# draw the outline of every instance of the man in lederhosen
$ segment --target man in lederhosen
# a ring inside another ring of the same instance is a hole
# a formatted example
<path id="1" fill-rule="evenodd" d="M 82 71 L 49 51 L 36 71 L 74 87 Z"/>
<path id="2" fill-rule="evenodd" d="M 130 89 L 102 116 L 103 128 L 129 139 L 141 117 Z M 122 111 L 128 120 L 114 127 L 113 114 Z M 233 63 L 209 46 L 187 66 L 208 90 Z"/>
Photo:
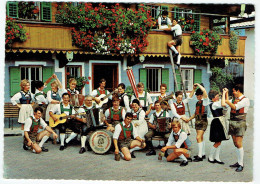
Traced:
<path id="1" fill-rule="evenodd" d="M 67 143 L 71 140 L 77 136 L 77 135 L 73 130 L 74 128 L 73 124 L 75 120 L 74 121 L 75 117 L 75 111 L 73 107 L 69 103 L 70 99 L 70 95 L 67 93 L 63 93 L 62 96 L 62 101 L 60 104 L 56 104 L 50 111 L 49 113 L 50 117 L 54 120 L 54 122 L 58 120 L 54 115 L 55 114 L 59 115 L 63 113 L 64 113 L 68 116 L 70 116 L 65 123 L 59 124 L 56 126 L 59 130 L 60 134 L 60 150 L 62 151 L 67 147 Z M 66 138 L 66 143 L 65 141 L 65 137 L 66 129 L 69 128 L 73 131 L 67 139 Z"/>
<path id="2" fill-rule="evenodd" d="M 194 118 L 196 119 L 195 123 L 195 127 L 197 135 L 196 137 L 198 145 L 198 155 L 196 156 L 195 157 L 194 161 L 197 162 L 202 161 L 206 158 L 205 153 L 205 141 L 203 138 L 204 133 L 206 130 L 208 125 L 207 114 L 207 107 L 209 103 L 209 99 L 205 88 L 201 85 L 195 82 L 194 87 L 195 88 L 199 87 L 199 89 L 197 89 L 195 94 L 197 98 L 196 109 L 194 114 L 190 117 L 188 121 L 192 120 Z"/>
<path id="3" fill-rule="evenodd" d="M 79 152 L 81 154 L 82 154 L 87 151 L 86 150 L 85 148 L 86 144 L 87 136 L 89 132 L 94 130 L 94 125 L 92 119 L 93 118 L 92 115 L 91 110 L 94 109 L 99 108 L 99 106 L 95 103 L 93 103 L 93 98 L 91 95 L 87 95 L 84 100 L 84 104 L 83 107 L 79 108 L 78 113 L 86 113 L 86 115 L 82 115 L 78 117 L 76 117 L 77 120 L 81 122 L 78 128 L 81 134 L 81 148 Z M 88 150 L 92 150 L 91 149 L 88 142 L 87 143 Z M 95 122 L 97 126 L 98 123 L 99 122 Z M 94 117 L 94 114 L 93 115 Z M 86 118 L 87 117 L 89 118 Z"/>
<path id="4" fill-rule="evenodd" d="M 118 86 L 118 96 L 120 100 L 120 106 L 125 108 L 126 112 L 130 112 L 131 110 L 129 104 L 130 106 L 129 102 L 129 98 L 126 92 L 125 91 L 125 85 L 124 83 L 120 83 Z"/>
<path id="5" fill-rule="evenodd" d="M 244 167 L 243 160 L 244 155 L 243 142 L 243 137 L 247 128 L 246 117 L 250 104 L 250 103 L 249 99 L 244 96 L 243 93 L 243 89 L 244 89 L 242 84 L 237 84 L 233 89 L 233 94 L 235 98 L 234 102 L 230 102 L 228 98 L 228 95 L 226 95 L 226 99 L 225 101 L 231 108 L 230 116 L 229 131 L 229 135 L 231 135 L 236 149 L 238 160 L 238 162 L 232 165 L 229 166 L 231 167 L 235 167 L 237 172 L 241 172 L 242 171 Z M 226 88 L 224 93 L 228 93 L 228 89 Z"/>
<path id="6" fill-rule="evenodd" d="M 170 134 L 170 124 L 166 126 L 165 130 L 164 132 L 160 132 L 158 122 L 158 118 L 162 117 L 166 118 L 170 118 L 170 116 L 168 112 L 162 109 L 160 104 L 159 101 L 156 101 L 155 104 L 155 112 L 150 117 L 150 119 L 148 123 L 149 131 L 145 134 L 145 138 L 147 145 L 147 146 L 150 150 L 147 154 L 146 152 L 146 156 L 155 155 L 156 155 L 156 153 L 152 143 L 152 137 L 156 135 L 159 135 L 164 137 L 164 141 L 167 142 L 168 139 Z"/>
<path id="7" fill-rule="evenodd" d="M 174 121 L 171 125 L 172 125 L 172 130 L 167 143 L 166 146 L 161 149 L 161 153 L 159 153 L 159 155 L 158 159 L 160 160 L 162 159 L 162 155 L 161 154 L 166 152 L 169 149 L 173 149 L 173 153 L 169 154 L 167 157 L 167 162 L 172 161 L 177 158 L 179 157 L 180 158 L 183 160 L 180 165 L 180 166 L 184 166 L 188 165 L 188 161 L 187 158 L 190 158 L 191 154 L 191 142 L 190 142 L 187 134 L 181 129 L 181 125 L 178 121 Z"/>
<path id="8" fill-rule="evenodd" d="M 57 138 L 57 134 L 48 126 L 47 125 L 43 119 L 41 118 L 42 116 L 43 109 L 40 107 L 36 107 L 34 110 L 34 115 L 25 120 L 24 131 L 24 144 L 30 147 L 31 147 L 32 151 L 36 153 L 44 152 L 48 152 L 48 149 L 44 148 L 43 145 L 48 139 L 51 134 L 53 134 L 53 138 L 55 139 Z M 46 130 L 44 130 L 38 133 L 40 127 Z M 39 144 L 36 142 L 40 142 Z"/>
<path id="9" fill-rule="evenodd" d="M 123 121 L 126 113 L 124 108 L 123 108 L 119 105 L 120 101 L 118 97 L 116 96 L 114 96 L 112 100 L 112 104 L 114 105 L 105 111 L 105 116 L 106 120 L 104 121 L 107 126 L 107 130 L 114 132 L 115 128 L 115 127 L 118 123 Z"/>
<path id="10" fill-rule="evenodd" d="M 123 122 L 121 122 L 115 126 L 115 131 L 113 135 L 113 140 L 115 148 L 115 154 L 118 155 L 119 153 L 119 151 L 121 151 L 123 155 L 122 155 L 126 161 L 130 161 L 131 159 L 131 155 L 129 149 L 131 149 L 137 147 L 144 148 L 145 146 L 145 141 L 138 136 L 136 132 L 136 130 L 133 126 L 131 122 L 133 118 L 133 117 L 132 113 L 126 113 L 125 117 Z"/>

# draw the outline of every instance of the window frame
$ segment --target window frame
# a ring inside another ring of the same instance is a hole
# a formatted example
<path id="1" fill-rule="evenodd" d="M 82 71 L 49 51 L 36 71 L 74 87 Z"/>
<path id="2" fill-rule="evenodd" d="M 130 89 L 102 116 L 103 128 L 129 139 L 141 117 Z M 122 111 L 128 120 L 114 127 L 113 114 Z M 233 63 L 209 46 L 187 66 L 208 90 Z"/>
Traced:
<path id="1" fill-rule="evenodd" d="M 164 68 L 160 67 L 148 66 L 144 68 L 147 70 L 147 84 L 146 88 L 150 90 L 150 93 L 160 93 L 160 86 L 162 83 L 162 69 Z M 154 69 L 158 69 L 158 75 L 157 73 L 158 77 L 158 80 L 157 78 L 158 84 L 158 91 L 152 91 L 152 89 L 148 88 L 151 86 L 148 86 L 149 82 L 149 78 L 148 74 L 149 76 L 148 72 L 149 74 L 148 70 L 152 70 Z"/>
<path id="2" fill-rule="evenodd" d="M 83 74 L 82 69 L 83 69 L 82 65 L 66 65 L 64 69 L 65 73 L 65 86 L 64 86 L 66 90 L 67 88 L 68 79 L 67 75 L 68 77 L 67 72 L 67 68 L 79 68 L 79 72 L 80 76 L 78 77 L 82 77 L 82 72 Z M 74 77 L 75 79 L 75 76 Z"/>
<path id="3" fill-rule="evenodd" d="M 189 88 L 184 90 L 188 91 L 192 91 L 194 82 L 194 68 L 182 68 L 182 74 L 184 85 L 186 80 L 187 81 L 190 83 L 188 87 Z M 191 71 L 190 75 L 190 79 L 185 80 L 185 71 Z"/>

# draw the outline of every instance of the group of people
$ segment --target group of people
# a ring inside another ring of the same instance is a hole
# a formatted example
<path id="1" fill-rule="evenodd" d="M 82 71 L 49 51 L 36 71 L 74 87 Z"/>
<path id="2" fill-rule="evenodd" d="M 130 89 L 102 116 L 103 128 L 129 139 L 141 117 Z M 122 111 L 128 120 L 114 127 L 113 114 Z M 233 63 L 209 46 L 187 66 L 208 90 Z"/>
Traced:
<path id="1" fill-rule="evenodd" d="M 205 140 L 203 136 L 208 126 L 207 113 L 208 106 L 214 118 L 211 123 L 210 130 L 210 141 L 214 143 L 208 157 L 208 162 L 212 163 L 225 164 L 220 159 L 220 146 L 222 141 L 229 139 L 229 135 L 231 135 L 235 146 L 238 159 L 237 163 L 229 166 L 235 167 L 238 172 L 243 170 L 243 160 L 244 154 L 242 142 L 246 129 L 246 116 L 249 106 L 249 99 L 243 95 L 243 85 L 238 84 L 233 89 L 234 101 L 229 100 L 228 89 L 224 87 L 221 99 L 217 91 L 211 91 L 207 94 L 206 90 L 202 85 L 197 83 L 193 85 L 193 90 L 190 92 L 189 97 L 183 100 L 183 91 L 178 91 L 174 94 L 166 95 L 167 85 L 161 83 L 160 90 L 160 95 L 153 98 L 144 88 L 144 83 L 137 83 L 137 91 L 138 95 L 133 94 L 130 98 L 125 92 L 125 86 L 123 83 L 119 84 L 117 89 L 111 93 L 105 89 L 106 83 L 106 79 L 101 79 L 98 88 L 93 90 L 91 94 L 85 96 L 84 103 L 81 107 L 75 108 L 71 103 L 71 96 L 80 93 L 76 89 L 77 82 L 73 77 L 69 81 L 69 89 L 64 89 L 56 75 L 54 73 L 46 82 L 36 81 L 35 84 L 36 89 L 35 94 L 30 93 L 30 84 L 28 80 L 22 80 L 20 84 L 22 90 L 15 94 L 11 99 L 12 103 L 20 108 L 18 122 L 21 123 L 24 134 L 23 148 L 27 150 L 29 149 L 36 153 L 49 151 L 43 145 L 51 136 L 54 142 L 58 142 L 60 146 L 59 150 L 63 151 L 71 140 L 80 134 L 81 146 L 79 153 L 81 154 L 90 149 L 87 137 L 91 132 L 95 131 L 95 123 L 86 116 L 91 110 L 96 109 L 100 112 L 101 118 L 98 124 L 103 126 L 107 131 L 113 132 L 113 145 L 116 161 L 121 157 L 126 160 L 131 160 L 131 158 L 135 158 L 134 151 L 146 148 L 148 149 L 147 156 L 156 155 L 152 140 L 154 136 L 158 135 L 164 138 L 164 147 L 162 147 L 158 155 L 159 161 L 165 156 L 168 162 L 178 158 L 182 159 L 180 166 L 184 166 L 188 165 L 188 160 L 199 162 L 206 158 L 205 149 Z M 198 153 L 192 160 L 191 155 L 191 142 L 189 138 L 191 131 L 188 123 L 195 118 L 196 137 L 198 148 Z M 186 109 L 185 106 L 192 98 L 195 93 L 197 100 L 195 113 L 190 117 L 185 116 Z M 101 106 L 101 103 L 104 99 L 100 95 L 106 95 L 113 104 L 106 103 Z M 51 90 L 45 94 L 43 90 L 53 78 L 54 80 L 51 84 Z M 229 106 L 231 109 L 229 127 L 227 122 L 226 113 Z M 73 132 L 66 138 L 66 128 L 68 128 Z M 62 114 L 65 114 L 65 121 L 60 123 Z M 58 125 L 50 127 L 51 122 Z"/>

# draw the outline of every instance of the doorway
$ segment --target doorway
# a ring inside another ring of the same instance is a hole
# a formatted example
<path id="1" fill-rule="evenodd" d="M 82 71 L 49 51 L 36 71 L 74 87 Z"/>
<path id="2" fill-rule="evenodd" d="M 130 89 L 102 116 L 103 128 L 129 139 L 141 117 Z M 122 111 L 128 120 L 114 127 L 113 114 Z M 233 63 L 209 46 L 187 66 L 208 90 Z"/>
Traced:
<path id="1" fill-rule="evenodd" d="M 99 86 L 100 79 L 104 78 L 106 81 L 106 86 L 105 88 L 111 92 L 118 86 L 118 64 L 110 63 L 93 63 L 92 66 L 92 78 L 93 82 L 92 85 L 92 89 L 97 89 Z"/>

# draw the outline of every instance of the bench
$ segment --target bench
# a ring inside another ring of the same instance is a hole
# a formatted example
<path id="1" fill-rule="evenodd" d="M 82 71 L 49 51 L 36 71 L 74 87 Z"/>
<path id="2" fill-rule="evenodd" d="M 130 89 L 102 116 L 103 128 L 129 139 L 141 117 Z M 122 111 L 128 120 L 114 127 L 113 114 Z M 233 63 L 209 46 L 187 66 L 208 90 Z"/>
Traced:
<path id="1" fill-rule="evenodd" d="M 8 102 L 4 104 L 4 118 L 8 118 L 9 120 L 9 129 L 10 127 L 10 119 L 12 118 L 18 118 L 19 116 L 19 109 L 16 105 L 12 105 L 12 103 Z M 12 131 L 13 129 L 13 119 L 12 120 Z"/>

